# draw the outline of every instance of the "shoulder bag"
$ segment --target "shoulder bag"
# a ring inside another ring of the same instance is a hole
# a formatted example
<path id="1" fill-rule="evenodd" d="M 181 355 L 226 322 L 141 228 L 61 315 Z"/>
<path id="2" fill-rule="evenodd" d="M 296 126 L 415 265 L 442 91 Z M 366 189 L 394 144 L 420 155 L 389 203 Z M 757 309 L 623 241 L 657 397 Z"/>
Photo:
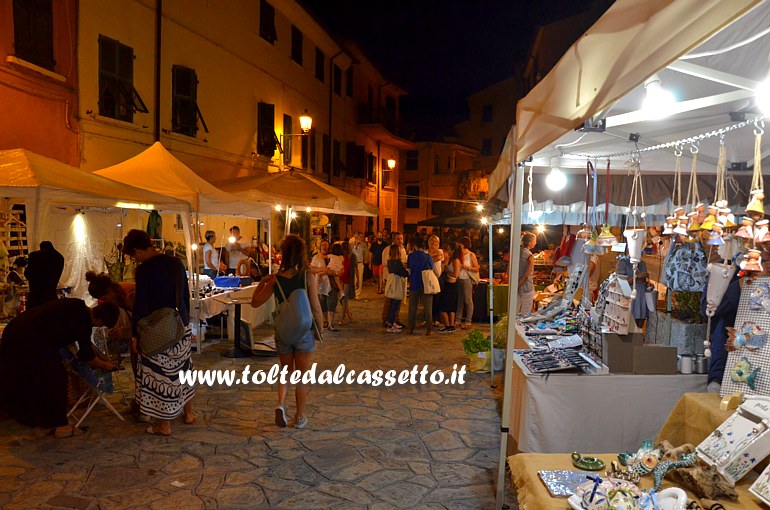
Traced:
<path id="1" fill-rule="evenodd" d="M 423 286 L 423 290 L 424 294 L 432 295 L 439 294 L 441 290 L 440 285 L 438 278 L 435 273 L 433 269 L 426 269 L 421 272 Z"/>
<path id="2" fill-rule="evenodd" d="M 385 297 L 396 300 L 404 300 L 405 296 L 405 284 L 406 282 L 404 278 L 396 274 L 389 273 L 385 288 Z"/>
<path id="3" fill-rule="evenodd" d="M 478 271 L 472 272 L 474 271 L 467 270 L 466 272 L 468 275 L 474 286 L 479 284 L 480 280 L 480 274 Z M 476 265 L 478 265 L 478 260 L 475 255 L 476 254 L 472 254 L 473 259 L 476 261 Z"/>
<path id="4" fill-rule="evenodd" d="M 138 345 L 140 352 L 146 357 L 151 357 L 163 352 L 181 340 L 186 328 L 178 311 L 179 303 L 179 282 L 175 280 L 175 307 L 163 307 L 155 310 L 137 322 L 137 331 L 139 336 Z"/>
<path id="5" fill-rule="evenodd" d="M 295 289 L 287 298 L 276 275 L 275 282 L 283 299 L 281 303 L 277 305 L 274 315 L 274 324 L 276 339 L 286 342 L 291 342 L 302 338 L 314 325 L 314 320 L 307 290 L 307 276 L 304 274 L 305 287 L 301 289 Z"/>

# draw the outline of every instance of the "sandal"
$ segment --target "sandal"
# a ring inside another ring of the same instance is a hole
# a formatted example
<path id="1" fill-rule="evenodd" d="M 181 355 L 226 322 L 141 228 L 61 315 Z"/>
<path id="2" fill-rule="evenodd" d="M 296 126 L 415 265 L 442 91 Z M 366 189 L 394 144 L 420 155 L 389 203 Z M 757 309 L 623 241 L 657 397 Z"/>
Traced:
<path id="1" fill-rule="evenodd" d="M 73 425 L 63 432 L 58 432 L 54 428 L 53 434 L 55 438 L 60 439 L 73 437 L 83 435 L 88 429 L 88 427 L 77 427 Z"/>
<path id="2" fill-rule="evenodd" d="M 166 436 L 171 436 L 171 432 L 166 433 L 162 432 L 161 431 L 156 429 L 154 425 L 151 425 L 144 431 L 148 434 L 153 435 Z"/>

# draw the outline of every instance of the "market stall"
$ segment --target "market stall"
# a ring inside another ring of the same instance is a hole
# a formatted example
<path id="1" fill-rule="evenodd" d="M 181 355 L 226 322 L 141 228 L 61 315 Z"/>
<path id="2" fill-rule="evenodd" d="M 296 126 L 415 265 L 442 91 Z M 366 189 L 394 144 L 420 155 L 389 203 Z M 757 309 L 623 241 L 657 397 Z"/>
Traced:
<path id="1" fill-rule="evenodd" d="M 132 216 L 129 211 L 165 210 L 188 216 L 190 209 L 187 203 L 167 196 L 113 181 L 52 159 L 41 156 L 24 149 L 0 150 L 0 194 L 3 198 L 1 207 L 9 214 L 13 205 L 23 205 L 26 220 L 20 233 L 25 237 L 23 253 L 36 249 L 40 241 L 50 240 L 65 257 L 65 269 L 61 283 L 71 289 L 70 296 L 87 298 L 87 286 L 84 276 L 87 270 L 101 271 L 104 266 L 103 260 L 107 253 L 105 246 L 107 240 L 118 235 L 122 228 L 122 222 Z M 20 215 L 15 215 L 16 221 L 20 222 Z"/>
<path id="2" fill-rule="evenodd" d="M 765 241 L 761 162 L 769 147 L 757 104 L 768 71 L 765 57 L 770 51 L 768 32 L 770 9 L 766 1 L 723 2 L 711 1 L 647 2 L 628 0 L 616 2 L 517 106 L 517 122 L 509 137 L 511 141 L 490 178 L 490 193 L 504 200 L 512 215 L 511 268 L 518 267 L 518 241 L 525 200 L 537 208 L 550 199 L 527 199 L 525 180 L 528 173 L 568 174 L 559 181 L 583 180 L 587 163 L 593 163 L 597 173 L 607 167 L 604 204 L 621 206 L 626 226 L 624 240 L 602 230 L 597 239 L 599 224 L 587 225 L 585 240 L 598 247 L 628 241 L 630 286 L 600 300 L 610 313 L 600 323 L 601 339 L 606 331 L 621 338 L 634 337 L 633 315 L 616 315 L 646 295 L 636 284 L 641 252 L 640 232 L 664 214 L 667 227 L 660 229 L 671 236 L 674 256 L 706 244 L 706 256 L 694 256 L 705 274 L 707 260 L 720 263 L 717 279 L 728 280 L 737 245 L 755 250 L 737 259 L 743 270 L 761 276 L 762 251 Z M 757 367 L 764 367 L 759 343 L 748 349 L 742 343 L 762 337 L 748 333 L 730 354 L 722 385 L 751 391 L 759 380 Z M 680 257 L 666 270 L 667 286 L 701 278 L 702 271 Z M 503 431 L 509 426 L 513 370 L 506 374 Z M 668 98 L 665 108 L 653 108 L 652 100 L 640 107 L 645 96 L 661 98 L 660 90 L 675 90 L 675 98 Z M 581 204 L 573 198 L 570 203 L 543 206 L 543 214 L 562 204 L 561 219 L 575 213 Z M 531 476 L 527 466 L 515 465 L 514 479 Z M 627 352 L 633 357 L 648 345 L 627 345 Z M 737 320 L 763 320 L 756 310 Z M 508 437 L 502 433 L 500 475 Z M 602 223 L 610 225 L 613 213 L 606 206 Z M 516 321 L 509 321 L 509 355 Z M 510 309 L 516 310 L 517 294 L 512 292 L 509 301 Z M 742 292 L 739 308 L 751 312 Z M 699 454 L 697 462 L 708 462 L 709 455 Z M 717 294 L 711 303 L 716 307 L 723 296 Z M 744 208 L 751 224 L 738 215 Z M 594 311 L 583 307 L 591 322 Z M 546 327 L 557 325 L 552 316 Z M 737 178 L 743 168 L 748 177 Z M 504 502 L 499 491 L 498 509 Z M 548 495 L 542 503 L 549 508 Z M 704 354 L 710 355 L 708 342 Z"/>

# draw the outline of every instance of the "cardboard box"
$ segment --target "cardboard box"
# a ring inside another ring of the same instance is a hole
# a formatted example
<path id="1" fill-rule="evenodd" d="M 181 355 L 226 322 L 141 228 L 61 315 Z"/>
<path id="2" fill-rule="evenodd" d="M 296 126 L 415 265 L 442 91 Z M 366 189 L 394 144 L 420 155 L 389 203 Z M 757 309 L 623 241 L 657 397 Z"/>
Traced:
<path id="1" fill-rule="evenodd" d="M 603 333 L 603 358 L 611 373 L 634 373 L 634 348 L 643 346 L 644 342 L 644 335 L 640 333 L 632 333 L 625 335 L 619 335 L 615 333 Z"/>
<path id="2" fill-rule="evenodd" d="M 676 346 L 649 345 L 633 346 L 633 374 L 676 374 L 678 371 L 678 350 Z"/>

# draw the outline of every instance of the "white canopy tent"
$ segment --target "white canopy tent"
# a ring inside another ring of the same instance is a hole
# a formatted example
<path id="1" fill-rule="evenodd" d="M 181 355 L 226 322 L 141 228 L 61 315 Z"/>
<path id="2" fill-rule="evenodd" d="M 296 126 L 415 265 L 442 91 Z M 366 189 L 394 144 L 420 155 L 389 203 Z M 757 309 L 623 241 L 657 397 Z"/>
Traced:
<path id="1" fill-rule="evenodd" d="M 85 260 L 101 260 L 103 240 L 89 240 L 87 233 L 92 230 L 88 225 L 88 219 L 81 220 L 70 235 L 63 235 L 61 225 L 57 225 L 57 210 L 69 207 L 68 217 L 76 218 L 95 209 L 103 211 L 118 211 L 122 209 L 167 210 L 189 216 L 189 205 L 182 201 L 110 180 L 50 158 L 39 155 L 24 149 L 0 150 L 0 193 L 9 206 L 13 203 L 24 203 L 27 222 L 27 236 L 30 249 L 35 249 L 41 240 L 51 240 L 63 252 L 67 268 L 77 267 L 82 270 L 65 272 L 63 283 L 73 288 L 73 297 L 85 297 L 84 272 L 89 269 L 100 270 L 101 266 L 82 265 Z M 74 251 L 67 249 L 70 244 L 76 246 Z"/>
<path id="2" fill-rule="evenodd" d="M 558 166 L 584 169 L 588 158 L 611 159 L 613 168 L 619 168 L 637 146 L 628 143 L 629 133 L 640 133 L 639 149 L 726 128 L 735 129 L 741 122 L 732 120 L 729 112 L 752 112 L 754 91 L 767 74 L 770 39 L 764 36 L 770 23 L 770 6 L 761 0 L 736 0 L 728 2 L 717 0 L 618 0 L 567 52 L 551 71 L 517 106 L 517 123 L 509 135 L 511 142 L 490 178 L 490 196 L 504 199 L 514 213 L 511 237 L 511 272 L 518 269 L 522 203 L 525 170 L 518 165 L 531 157 L 534 166 Z M 662 87 L 676 92 L 678 102 L 670 108 L 671 118 L 655 121 L 640 109 L 645 81 L 656 73 L 660 76 Z M 505 380 L 496 507 L 502 509 L 512 377 L 508 369 Z M 729 161 L 745 161 L 752 167 L 753 143 L 749 124 L 747 133 L 726 136 Z M 673 147 L 642 153 L 641 168 L 670 172 L 674 165 Z M 702 170 L 714 172 L 719 140 L 717 136 L 704 140 L 698 147 Z M 607 122 L 605 132 L 571 132 L 590 120 Z M 509 322 L 507 360 L 512 359 L 515 320 Z M 509 312 L 518 308 L 517 292 L 510 291 Z M 683 164 L 685 179 L 689 165 Z M 763 156 L 769 153 L 763 144 Z"/>
<path id="3" fill-rule="evenodd" d="M 363 216 L 378 216 L 378 209 L 357 197 L 319 180 L 304 172 L 292 170 L 239 178 L 221 182 L 216 184 L 222 189 L 231 192 L 238 197 L 261 201 L 270 201 L 275 206 L 280 206 L 285 209 L 288 220 L 293 208 L 310 209 L 317 212 Z M 289 232 L 289 221 L 286 221 L 286 231 Z"/>

